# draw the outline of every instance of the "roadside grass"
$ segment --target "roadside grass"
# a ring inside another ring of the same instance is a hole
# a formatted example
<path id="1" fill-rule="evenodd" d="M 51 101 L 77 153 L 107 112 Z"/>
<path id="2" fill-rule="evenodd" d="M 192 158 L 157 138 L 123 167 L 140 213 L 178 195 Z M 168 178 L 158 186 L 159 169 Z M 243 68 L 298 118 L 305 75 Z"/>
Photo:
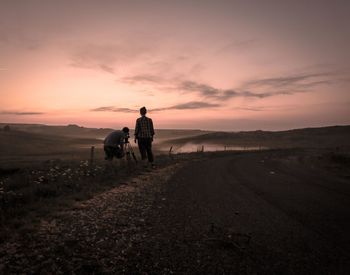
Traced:
<path id="1" fill-rule="evenodd" d="M 125 160 L 125 159 L 108 162 L 101 159 L 95 160 L 92 164 L 85 160 L 62 160 L 56 159 L 25 167 L 7 170 L 5 169 L 0 170 L 0 244 L 16 232 L 18 234 L 24 234 L 29 233 L 39 224 L 41 219 L 58 211 L 66 209 L 72 206 L 75 202 L 87 200 L 97 194 L 123 184 L 132 177 L 149 172 L 149 168 L 145 168 L 141 164 Z M 156 158 L 158 167 L 164 167 L 173 163 L 174 160 L 165 155 L 160 155 Z"/>

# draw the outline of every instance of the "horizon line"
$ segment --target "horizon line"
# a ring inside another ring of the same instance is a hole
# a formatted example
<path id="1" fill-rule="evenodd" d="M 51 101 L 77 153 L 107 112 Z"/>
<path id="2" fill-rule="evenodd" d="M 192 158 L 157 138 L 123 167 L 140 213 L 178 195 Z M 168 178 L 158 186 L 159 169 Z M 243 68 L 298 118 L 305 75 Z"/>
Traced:
<path id="1" fill-rule="evenodd" d="M 343 127 L 350 126 L 350 122 L 349 124 L 334 124 L 322 126 L 309 126 L 297 128 L 289 128 L 274 130 L 265 130 L 261 129 L 247 130 L 218 130 L 220 129 L 214 130 L 207 129 L 193 128 L 163 128 L 161 127 L 155 129 L 157 130 L 169 130 L 188 131 L 192 131 L 215 132 L 251 132 L 258 131 L 273 132 L 288 131 L 292 130 L 309 129 L 321 128 L 338 127 Z M 89 127 L 76 124 L 55 124 L 33 123 L 10 123 L 0 122 L 0 125 L 34 125 L 39 126 L 60 127 L 64 127 L 75 126 L 80 128 L 93 129 L 108 129 L 115 130 L 123 127 Z M 133 127 L 128 129 L 134 131 Z"/>

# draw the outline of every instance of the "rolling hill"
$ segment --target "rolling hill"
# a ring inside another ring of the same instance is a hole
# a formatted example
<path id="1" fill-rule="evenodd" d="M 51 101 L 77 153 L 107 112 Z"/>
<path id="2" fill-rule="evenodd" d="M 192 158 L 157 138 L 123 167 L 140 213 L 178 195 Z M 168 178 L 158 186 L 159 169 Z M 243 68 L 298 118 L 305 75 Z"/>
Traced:
<path id="1" fill-rule="evenodd" d="M 41 155 L 46 154 L 61 153 L 78 149 L 78 148 L 102 142 L 92 138 L 77 138 L 38 133 L 32 133 L 23 131 L 13 130 L 8 131 L 0 131 L 0 149 L 1 157 L 9 156 L 26 155 Z"/>
<path id="2" fill-rule="evenodd" d="M 177 145 L 177 146 L 190 143 L 195 144 L 215 144 L 227 146 L 257 146 L 273 148 L 307 147 L 333 147 L 350 146 L 350 126 L 332 126 L 328 127 L 296 129 L 285 131 L 258 131 L 236 132 L 214 132 L 202 134 L 192 137 L 188 137 L 168 140 L 163 144 L 173 145 Z"/>

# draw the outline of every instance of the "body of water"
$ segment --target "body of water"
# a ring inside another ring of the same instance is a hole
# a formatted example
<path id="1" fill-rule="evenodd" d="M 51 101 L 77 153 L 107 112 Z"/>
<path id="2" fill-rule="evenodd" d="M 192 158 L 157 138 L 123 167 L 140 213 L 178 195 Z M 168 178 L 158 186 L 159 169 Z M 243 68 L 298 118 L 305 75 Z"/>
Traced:
<path id="1" fill-rule="evenodd" d="M 215 144 L 198 144 L 188 143 L 186 144 L 177 146 L 173 146 L 172 151 L 174 153 L 185 153 L 196 152 L 200 152 L 204 151 L 205 152 L 226 151 L 237 151 L 248 150 L 246 151 L 255 150 L 263 150 L 268 149 L 267 147 L 251 146 L 235 146 L 231 145 Z M 161 148 L 161 151 L 169 151 L 170 147 L 168 148 Z"/>

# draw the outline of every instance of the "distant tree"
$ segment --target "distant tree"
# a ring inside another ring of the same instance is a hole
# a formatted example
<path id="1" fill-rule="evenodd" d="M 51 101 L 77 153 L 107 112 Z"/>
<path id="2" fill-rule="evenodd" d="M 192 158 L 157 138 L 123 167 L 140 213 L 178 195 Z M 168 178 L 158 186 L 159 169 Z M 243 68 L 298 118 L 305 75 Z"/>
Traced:
<path id="1" fill-rule="evenodd" d="M 76 124 L 68 124 L 67 127 L 72 128 L 82 128 Z"/>
<path id="2" fill-rule="evenodd" d="M 3 129 L 5 131 L 10 131 L 11 130 L 9 125 L 5 125 Z"/>

